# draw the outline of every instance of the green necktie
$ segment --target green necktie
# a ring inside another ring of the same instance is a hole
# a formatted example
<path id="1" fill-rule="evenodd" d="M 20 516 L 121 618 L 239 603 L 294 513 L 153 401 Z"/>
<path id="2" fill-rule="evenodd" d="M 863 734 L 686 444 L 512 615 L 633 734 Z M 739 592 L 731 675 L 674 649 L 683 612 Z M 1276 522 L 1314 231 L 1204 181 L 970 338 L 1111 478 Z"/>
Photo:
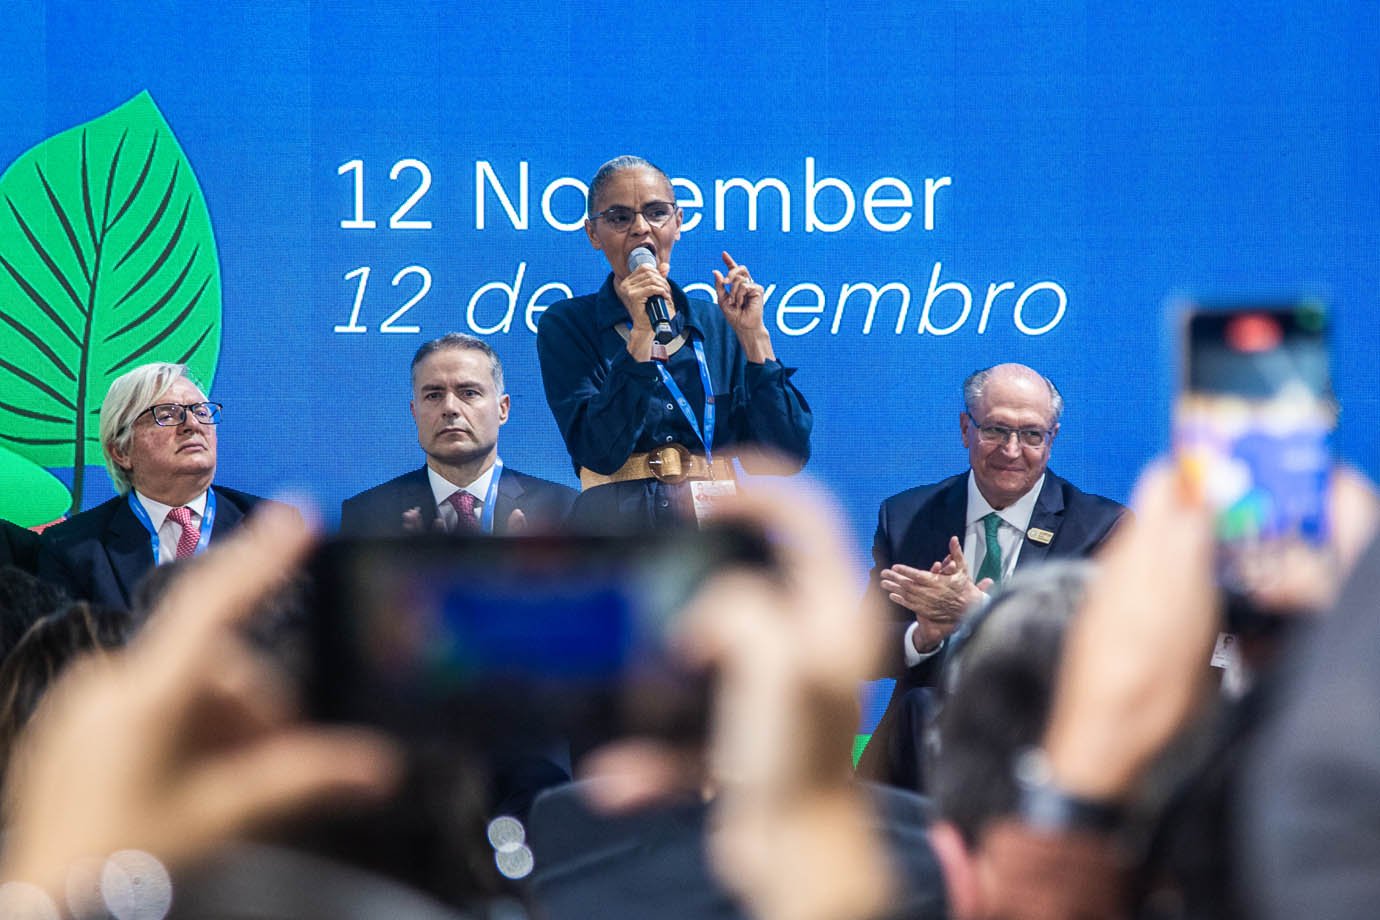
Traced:
<path id="1" fill-rule="evenodd" d="M 1000 546 L 997 540 L 997 534 L 1002 520 L 997 512 L 991 512 L 982 519 L 985 532 L 985 555 L 975 580 L 979 582 L 986 578 L 991 578 L 994 585 L 999 584 L 1002 577 L 1002 559 Z"/>

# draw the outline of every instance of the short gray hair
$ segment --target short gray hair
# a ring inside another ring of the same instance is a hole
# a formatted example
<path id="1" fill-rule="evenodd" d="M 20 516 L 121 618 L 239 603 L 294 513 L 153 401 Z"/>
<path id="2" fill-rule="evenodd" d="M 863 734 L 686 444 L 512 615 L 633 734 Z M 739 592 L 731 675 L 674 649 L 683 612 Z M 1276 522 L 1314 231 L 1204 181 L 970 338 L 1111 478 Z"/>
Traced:
<path id="1" fill-rule="evenodd" d="M 452 332 L 422 344 L 415 353 L 410 366 L 410 373 L 414 383 L 416 367 L 434 353 L 443 350 L 468 350 L 479 351 L 488 357 L 491 365 L 491 372 L 497 395 L 500 396 L 506 393 L 502 363 L 494 349 L 485 341 L 475 336 L 458 332 Z"/>
<path id="2" fill-rule="evenodd" d="M 1050 422 L 1051 428 L 1059 423 L 1064 406 L 1063 397 L 1051 379 L 1023 365 L 1013 364 L 1000 364 L 972 372 L 964 381 L 962 390 L 965 409 L 971 416 L 984 395 L 986 386 L 996 370 L 1008 367 L 1020 367 L 1044 382 L 1048 389 L 1051 401 L 1052 415 Z"/>
<path id="3" fill-rule="evenodd" d="M 100 410 L 99 434 L 107 471 L 118 494 L 125 495 L 131 488 L 128 472 L 114 460 L 113 451 L 127 452 L 132 441 L 132 427 L 134 420 L 179 378 L 186 378 L 205 395 L 205 390 L 186 365 L 164 362 L 155 362 L 136 367 L 117 378 L 109 387 Z"/>
<path id="4" fill-rule="evenodd" d="M 648 169 L 658 174 L 674 192 L 674 187 L 668 175 L 659 167 L 644 158 L 633 155 L 621 155 L 606 162 L 597 170 L 589 185 L 587 197 L 587 214 L 592 217 L 595 212 L 595 206 L 605 187 L 616 173 L 630 169 Z"/>

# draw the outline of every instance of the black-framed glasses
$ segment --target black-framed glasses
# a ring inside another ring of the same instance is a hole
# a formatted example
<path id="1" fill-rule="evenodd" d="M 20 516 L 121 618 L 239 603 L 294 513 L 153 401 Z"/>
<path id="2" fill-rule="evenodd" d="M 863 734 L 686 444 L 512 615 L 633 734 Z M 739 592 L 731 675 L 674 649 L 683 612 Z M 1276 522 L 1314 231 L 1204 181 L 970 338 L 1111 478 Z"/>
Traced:
<path id="1" fill-rule="evenodd" d="M 1052 436 L 1052 430 L 1046 429 L 1022 428 L 1018 429 L 997 425 L 984 425 L 974 418 L 970 411 L 966 413 L 977 429 L 979 439 L 985 444 L 998 444 L 1004 446 L 1014 434 L 1021 447 L 1036 448 L 1044 446 Z"/>
<path id="2" fill-rule="evenodd" d="M 168 427 L 183 424 L 189 411 L 195 419 L 202 424 L 213 425 L 220 423 L 223 404 L 208 401 L 189 404 L 178 404 L 172 403 L 156 404 L 141 412 L 131 421 L 131 425 L 142 415 L 146 413 L 150 414 L 155 424 L 161 427 Z"/>
<path id="3" fill-rule="evenodd" d="M 666 224 L 676 213 L 675 202 L 653 201 L 646 204 L 639 210 L 619 205 L 609 207 L 591 216 L 590 221 L 604 220 L 611 229 L 622 232 L 628 230 L 634 222 L 639 212 L 651 228 L 659 228 Z"/>

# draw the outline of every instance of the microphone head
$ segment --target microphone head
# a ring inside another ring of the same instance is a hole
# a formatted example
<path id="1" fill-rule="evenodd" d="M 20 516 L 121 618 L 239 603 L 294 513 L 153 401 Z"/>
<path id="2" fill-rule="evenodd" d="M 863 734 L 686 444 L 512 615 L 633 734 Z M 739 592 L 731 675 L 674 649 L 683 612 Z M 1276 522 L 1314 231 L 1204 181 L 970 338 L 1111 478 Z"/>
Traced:
<path id="1" fill-rule="evenodd" d="M 647 247 L 644 246 L 636 248 L 629 253 L 628 258 L 628 269 L 630 273 L 638 269 L 643 265 L 651 265 L 655 268 L 658 264 L 655 254 Z"/>

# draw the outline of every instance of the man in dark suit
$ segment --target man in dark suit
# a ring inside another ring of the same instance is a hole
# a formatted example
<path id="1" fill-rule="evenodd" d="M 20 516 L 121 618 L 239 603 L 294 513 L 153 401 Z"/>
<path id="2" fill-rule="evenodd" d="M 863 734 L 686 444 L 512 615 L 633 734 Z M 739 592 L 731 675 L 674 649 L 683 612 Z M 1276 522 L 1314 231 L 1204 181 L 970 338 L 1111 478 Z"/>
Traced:
<path id="1" fill-rule="evenodd" d="M 412 361 L 412 411 L 426 465 L 343 501 L 340 530 L 350 535 L 393 535 L 411 532 L 464 531 L 503 534 L 554 528 L 561 523 L 576 494 L 573 489 L 506 468 L 498 457 L 498 430 L 508 420 L 510 401 L 504 387 L 502 365 L 496 353 L 482 339 L 459 333 L 452 333 L 421 345 Z"/>
<path id="2" fill-rule="evenodd" d="M 498 455 L 499 430 L 509 417 L 510 400 L 505 390 L 502 363 L 491 347 L 481 339 L 461 333 L 451 333 L 421 345 L 411 363 L 412 400 L 410 405 L 426 465 L 347 499 L 342 503 L 341 532 L 353 536 L 391 536 L 432 531 L 507 534 L 555 529 L 562 522 L 576 495 L 573 489 L 505 468 Z M 490 763 L 493 779 L 491 806 L 495 813 L 524 815 L 539 790 L 567 779 L 568 755 L 564 741 L 553 738 Z"/>
<path id="3" fill-rule="evenodd" d="M 1127 509 L 1114 501 L 1084 492 L 1046 469 L 1064 403 L 1053 383 L 1027 366 L 1006 363 L 970 374 L 963 387 L 965 409 L 960 415 L 961 438 L 970 458 L 970 471 L 887 498 L 880 507 L 868 593 L 886 611 L 889 626 L 883 675 L 897 678 L 891 700 L 858 765 L 861 776 L 914 789 L 923 786 L 920 736 L 947 637 L 957 629 L 967 611 L 985 602 L 988 590 L 1015 572 L 1051 558 L 1088 556 L 1104 543 Z"/>
<path id="4" fill-rule="evenodd" d="M 31 574 L 36 571 L 40 538 L 37 533 L 5 520 L 0 520 L 0 566 L 15 566 Z"/>
<path id="5" fill-rule="evenodd" d="M 217 465 L 217 430 L 221 404 L 210 402 L 182 364 L 152 363 L 131 370 L 112 382 L 100 410 L 100 436 L 107 468 L 119 495 L 50 528 L 42 534 L 38 564 L 40 577 L 66 588 L 72 595 L 114 608 L 130 609 L 133 587 L 153 566 L 204 551 L 210 543 L 236 527 L 260 498 L 212 483 Z"/>

